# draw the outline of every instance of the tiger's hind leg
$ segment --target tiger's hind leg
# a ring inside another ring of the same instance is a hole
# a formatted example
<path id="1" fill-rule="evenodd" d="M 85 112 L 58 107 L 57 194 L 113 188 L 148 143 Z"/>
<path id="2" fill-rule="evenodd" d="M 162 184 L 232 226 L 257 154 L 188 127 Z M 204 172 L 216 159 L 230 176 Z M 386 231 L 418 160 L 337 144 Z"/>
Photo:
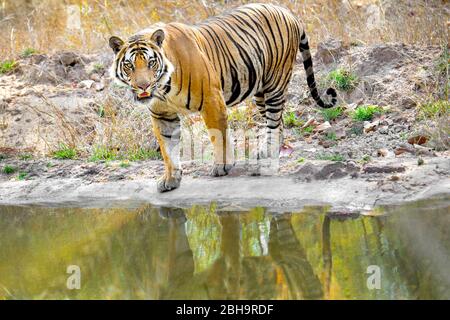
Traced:
<path id="1" fill-rule="evenodd" d="M 282 93 L 267 93 L 263 94 L 259 93 L 255 95 L 255 102 L 260 115 L 262 118 L 262 122 L 258 123 L 258 133 L 257 137 L 258 143 L 258 154 L 257 156 L 258 160 L 263 159 L 278 159 L 282 140 L 282 115 L 285 102 L 285 95 L 283 91 Z"/>

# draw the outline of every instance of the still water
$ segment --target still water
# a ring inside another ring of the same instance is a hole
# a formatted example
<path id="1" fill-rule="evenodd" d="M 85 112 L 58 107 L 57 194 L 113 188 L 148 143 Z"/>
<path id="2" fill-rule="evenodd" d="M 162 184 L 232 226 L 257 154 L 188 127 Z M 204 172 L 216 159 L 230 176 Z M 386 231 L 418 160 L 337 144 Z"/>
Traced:
<path id="1" fill-rule="evenodd" d="M 217 212 L 214 205 L 207 207 L 194 207 L 188 210 L 145 207 L 134 209 L 94 209 L 26 207 L 0 207 L 0 299 L 450 299 L 450 225 L 449 198 L 441 198 L 394 207 L 380 208 L 371 216 L 331 213 L 327 207 L 311 207 L 295 213 L 271 214 L 259 207 L 247 212 Z M 78 275 L 70 265 L 80 269 L 79 289 L 68 289 L 74 284 L 72 276 Z"/>

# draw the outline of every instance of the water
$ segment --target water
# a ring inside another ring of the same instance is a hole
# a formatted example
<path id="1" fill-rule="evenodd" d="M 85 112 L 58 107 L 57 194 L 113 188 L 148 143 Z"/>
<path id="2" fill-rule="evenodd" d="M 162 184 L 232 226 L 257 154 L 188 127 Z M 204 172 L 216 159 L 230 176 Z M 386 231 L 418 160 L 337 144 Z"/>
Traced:
<path id="1" fill-rule="evenodd" d="M 308 208 L 296 213 L 272 215 L 260 207 L 247 212 L 216 212 L 215 207 L 194 207 L 188 210 L 147 208 L 131 209 L 91 209 L 24 207 L 0 207 L 0 299 L 212 299 L 450 299 L 450 228 L 449 197 L 382 209 L 375 210 L 376 216 L 340 215 L 321 207 Z M 67 274 L 67 267 L 73 265 L 80 268 L 80 289 L 68 289 L 77 273 Z"/>

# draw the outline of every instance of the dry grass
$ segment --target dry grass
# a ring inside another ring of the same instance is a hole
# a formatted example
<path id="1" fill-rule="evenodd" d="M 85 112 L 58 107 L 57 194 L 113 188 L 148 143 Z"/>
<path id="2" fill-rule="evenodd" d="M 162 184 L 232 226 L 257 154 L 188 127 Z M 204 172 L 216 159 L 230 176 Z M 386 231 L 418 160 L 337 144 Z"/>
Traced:
<path id="1" fill-rule="evenodd" d="M 64 1 L 50 0 L 34 1 L 18 0 L 14 1 L 0 0 L 0 31 L 3 36 L 0 46 L 0 60 L 17 57 L 26 50 L 32 49 L 42 52 L 51 52 L 63 49 L 90 52 L 105 48 L 108 37 L 112 34 L 127 36 L 158 21 L 177 21 L 187 23 L 195 23 L 207 17 L 250 1 L 214 1 L 206 0 L 188 1 L 184 0 L 172 1 L 132 0 L 127 1 L 117 0 L 74 0 Z M 303 19 L 313 44 L 328 37 L 340 38 L 350 44 L 354 43 L 401 42 L 409 43 L 438 44 L 447 42 L 447 32 L 448 10 L 443 9 L 449 2 L 439 0 L 431 1 L 419 0 L 387 1 L 369 0 L 349 1 L 327 0 L 277 1 L 263 1 L 259 2 L 278 3 L 288 7 Z"/>
<path id="2" fill-rule="evenodd" d="M 107 96 L 94 105 L 78 108 L 84 116 L 73 116 L 63 111 L 42 95 L 42 107 L 29 107 L 31 111 L 40 115 L 41 124 L 38 130 L 38 139 L 45 145 L 44 154 L 51 155 L 60 150 L 62 144 L 68 149 L 76 151 L 78 157 L 94 157 L 101 150 L 108 154 L 113 154 L 118 159 L 141 160 L 154 157 L 157 146 L 152 133 L 150 114 L 144 107 L 140 108 L 135 105 L 132 99 L 126 98 L 124 94 L 115 90 L 110 90 Z M 50 135 L 45 129 L 48 123 L 52 123 Z"/>

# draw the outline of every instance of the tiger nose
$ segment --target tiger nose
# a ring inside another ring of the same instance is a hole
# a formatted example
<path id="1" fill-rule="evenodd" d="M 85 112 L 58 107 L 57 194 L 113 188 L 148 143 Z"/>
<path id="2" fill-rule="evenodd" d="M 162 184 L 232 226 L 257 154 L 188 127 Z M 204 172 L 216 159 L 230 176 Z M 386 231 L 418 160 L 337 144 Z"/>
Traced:
<path id="1" fill-rule="evenodd" d="M 147 89 L 150 85 L 150 83 L 145 81 L 141 81 L 143 82 L 138 82 L 137 84 L 138 88 L 139 88 L 144 91 L 148 90 Z"/>

